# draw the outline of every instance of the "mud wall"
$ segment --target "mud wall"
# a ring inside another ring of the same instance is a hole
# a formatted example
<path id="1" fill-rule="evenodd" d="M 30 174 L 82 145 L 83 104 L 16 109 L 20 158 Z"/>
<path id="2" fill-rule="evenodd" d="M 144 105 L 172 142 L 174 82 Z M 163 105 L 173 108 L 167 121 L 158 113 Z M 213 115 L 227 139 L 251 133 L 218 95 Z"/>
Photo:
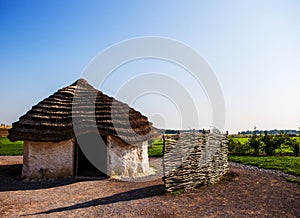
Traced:
<path id="1" fill-rule="evenodd" d="M 41 142 L 25 141 L 24 144 L 23 167 L 22 176 L 23 178 L 34 179 L 44 178 L 67 177 L 73 175 L 74 143 L 74 139 L 64 141 L 56 142 Z"/>
<path id="2" fill-rule="evenodd" d="M 146 141 L 139 144 L 132 145 L 128 145 L 124 144 L 121 140 L 117 138 L 112 136 L 108 136 L 108 158 L 109 162 L 108 165 L 108 169 L 112 178 L 120 179 L 123 178 L 134 178 L 141 177 L 149 175 L 153 173 L 149 165 L 148 156 L 148 142 Z"/>

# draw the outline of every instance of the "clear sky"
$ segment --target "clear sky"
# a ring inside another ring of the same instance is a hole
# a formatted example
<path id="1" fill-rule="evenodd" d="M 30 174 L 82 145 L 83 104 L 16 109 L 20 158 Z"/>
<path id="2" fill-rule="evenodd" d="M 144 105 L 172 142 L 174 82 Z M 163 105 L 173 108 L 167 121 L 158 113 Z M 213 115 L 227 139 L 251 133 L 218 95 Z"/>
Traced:
<path id="1" fill-rule="evenodd" d="M 232 132 L 250 129 L 255 125 L 259 129 L 297 129 L 300 123 L 300 2 L 287 0 L 201 1 L 165 1 L 120 1 L 36 0 L 0 0 L 0 88 L 1 92 L 0 122 L 10 124 L 15 121 L 35 104 L 59 89 L 70 84 L 80 77 L 85 67 L 94 56 L 111 45 L 133 37 L 152 36 L 162 36 L 181 41 L 194 49 L 211 65 L 222 88 L 226 106 L 226 129 Z M 105 93 L 114 96 L 124 78 L 138 75 L 149 71 L 160 72 L 171 75 L 191 93 L 200 92 L 192 97 L 200 113 L 199 126 L 190 126 L 190 128 L 210 127 L 211 113 L 208 101 L 203 90 L 193 89 L 193 81 L 180 69 L 166 63 L 154 62 L 148 63 L 146 68 L 138 61 L 119 68 L 101 88 Z M 150 117 L 156 126 L 161 127 L 178 128 L 176 110 L 173 103 L 162 96 L 153 96 L 149 95 L 134 102 L 127 102 Z M 119 77 L 118 72 L 127 76 Z"/>

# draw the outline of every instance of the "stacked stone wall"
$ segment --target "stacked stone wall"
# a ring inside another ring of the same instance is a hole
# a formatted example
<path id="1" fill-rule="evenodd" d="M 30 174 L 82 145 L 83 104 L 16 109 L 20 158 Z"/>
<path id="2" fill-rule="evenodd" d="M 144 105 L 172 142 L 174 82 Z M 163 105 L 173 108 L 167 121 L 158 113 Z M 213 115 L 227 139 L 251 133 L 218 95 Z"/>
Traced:
<path id="1" fill-rule="evenodd" d="M 218 132 L 208 133 L 197 132 L 195 133 L 184 133 L 172 135 L 164 135 L 164 148 L 163 165 L 164 175 L 163 179 L 165 186 L 166 192 L 173 192 L 178 190 L 182 190 L 186 191 L 195 189 L 202 186 L 212 184 L 217 182 L 228 172 L 228 161 L 227 157 L 228 149 L 228 143 L 227 136 Z"/>

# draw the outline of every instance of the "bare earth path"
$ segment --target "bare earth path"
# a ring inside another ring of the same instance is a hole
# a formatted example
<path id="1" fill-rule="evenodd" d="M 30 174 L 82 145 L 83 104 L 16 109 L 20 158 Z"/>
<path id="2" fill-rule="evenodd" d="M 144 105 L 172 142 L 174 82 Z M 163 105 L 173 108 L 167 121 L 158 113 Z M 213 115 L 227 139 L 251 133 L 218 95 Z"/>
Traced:
<path id="1" fill-rule="evenodd" d="M 163 195 L 163 184 L 161 179 L 145 182 L 122 182 L 107 180 L 84 181 L 77 179 L 58 180 L 43 182 L 25 182 L 14 178 L 20 171 L 20 165 L 11 165 L 23 163 L 21 157 L 0 157 L 0 217 L 173 217 L 296 217 L 300 217 L 300 185 L 286 182 L 285 179 L 276 175 L 251 169 L 230 166 L 230 171 L 237 175 L 229 181 L 220 183 L 216 185 L 203 188 L 193 192 L 179 195 Z"/>

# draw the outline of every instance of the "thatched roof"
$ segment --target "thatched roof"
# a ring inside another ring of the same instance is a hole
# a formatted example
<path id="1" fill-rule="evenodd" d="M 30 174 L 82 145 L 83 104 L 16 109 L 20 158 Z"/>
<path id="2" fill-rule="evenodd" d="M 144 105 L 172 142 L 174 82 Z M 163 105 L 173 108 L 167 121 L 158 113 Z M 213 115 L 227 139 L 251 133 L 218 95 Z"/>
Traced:
<path id="1" fill-rule="evenodd" d="M 131 108 L 126 104 L 104 94 L 93 87 L 84 79 L 80 79 L 71 85 L 61 89 L 36 105 L 24 115 L 20 117 L 18 122 L 13 123 L 13 127 L 9 130 L 9 134 L 8 138 L 12 141 L 20 140 L 41 141 L 60 141 L 70 139 L 74 137 L 85 133 L 98 132 L 103 135 L 111 135 L 119 138 L 127 143 L 135 143 L 147 140 L 158 135 L 157 131 L 148 120 L 145 116 Z"/>

